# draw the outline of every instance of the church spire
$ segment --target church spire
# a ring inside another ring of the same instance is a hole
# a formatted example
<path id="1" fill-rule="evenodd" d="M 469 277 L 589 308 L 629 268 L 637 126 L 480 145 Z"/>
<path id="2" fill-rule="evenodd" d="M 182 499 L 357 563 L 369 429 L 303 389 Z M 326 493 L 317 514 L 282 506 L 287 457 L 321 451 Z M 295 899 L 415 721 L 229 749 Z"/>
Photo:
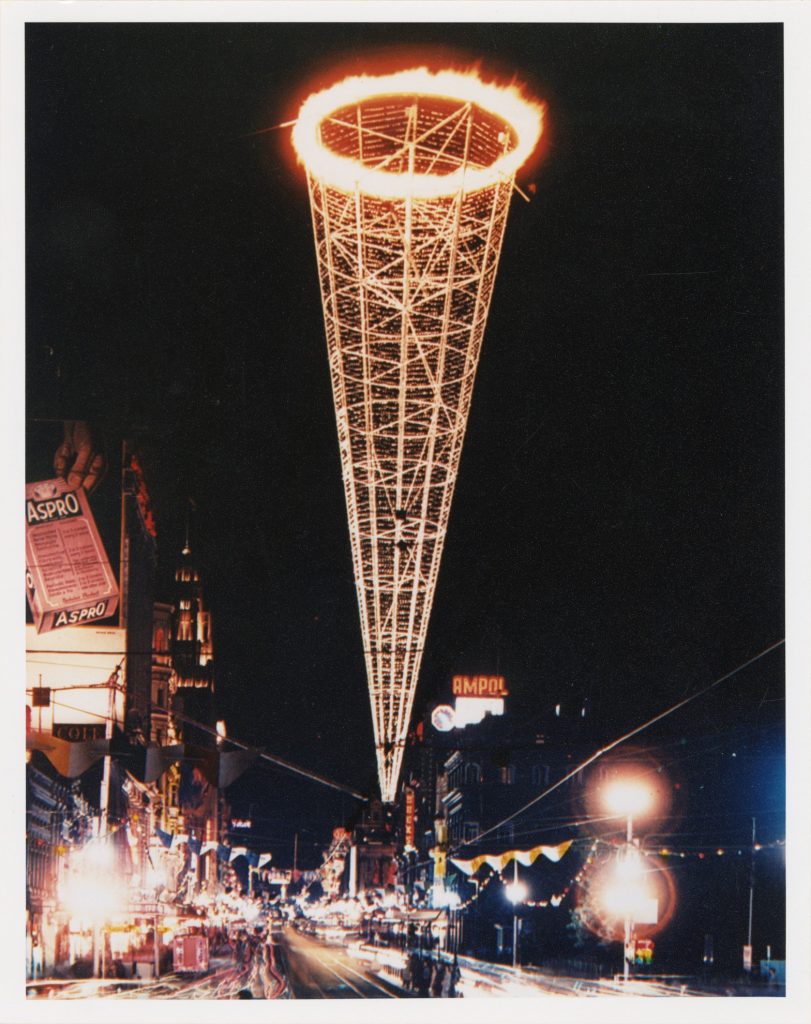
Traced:
<path id="1" fill-rule="evenodd" d="M 181 553 L 185 556 L 189 556 L 191 553 L 190 542 L 190 526 L 191 512 L 196 509 L 196 504 L 192 498 L 188 498 L 187 501 L 186 520 L 185 529 L 185 543 Z"/>

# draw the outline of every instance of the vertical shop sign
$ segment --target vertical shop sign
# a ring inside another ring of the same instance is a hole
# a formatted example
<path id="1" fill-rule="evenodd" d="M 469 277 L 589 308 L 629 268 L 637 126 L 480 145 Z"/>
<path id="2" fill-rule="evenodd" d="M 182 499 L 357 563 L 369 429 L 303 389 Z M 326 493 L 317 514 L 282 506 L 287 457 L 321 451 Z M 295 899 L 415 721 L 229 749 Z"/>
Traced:
<path id="1" fill-rule="evenodd" d="M 416 803 L 414 790 L 409 787 L 405 789 L 405 846 L 414 848 L 415 843 L 415 825 Z"/>

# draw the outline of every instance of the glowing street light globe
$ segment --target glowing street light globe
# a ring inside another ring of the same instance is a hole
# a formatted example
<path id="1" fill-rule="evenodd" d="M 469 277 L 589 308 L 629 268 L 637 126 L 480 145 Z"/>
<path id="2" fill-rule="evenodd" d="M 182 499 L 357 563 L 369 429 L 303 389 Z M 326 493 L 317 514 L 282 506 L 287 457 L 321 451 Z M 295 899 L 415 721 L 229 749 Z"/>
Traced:
<path id="1" fill-rule="evenodd" d="M 505 893 L 509 901 L 514 904 L 522 903 L 527 898 L 527 888 L 525 884 L 521 882 L 513 882 L 505 887 Z"/>
<path id="2" fill-rule="evenodd" d="M 628 847 L 600 888 L 598 899 L 603 913 L 610 918 L 622 918 L 631 919 L 637 924 L 657 924 L 659 916 L 658 911 L 659 901 L 649 886 L 650 872 L 644 858 L 632 847 Z"/>
<path id="3" fill-rule="evenodd" d="M 656 923 L 658 918 L 658 902 L 656 898 L 651 898 L 641 882 L 632 882 L 628 880 L 617 880 L 612 884 L 606 887 L 600 901 L 603 912 L 610 918 L 631 918 L 636 924 L 643 923 Z"/>
<path id="4" fill-rule="evenodd" d="M 603 792 L 603 801 L 607 809 L 613 813 L 628 818 L 639 816 L 649 810 L 653 802 L 653 794 L 652 789 L 640 780 L 631 778 L 622 778 L 610 783 Z"/>

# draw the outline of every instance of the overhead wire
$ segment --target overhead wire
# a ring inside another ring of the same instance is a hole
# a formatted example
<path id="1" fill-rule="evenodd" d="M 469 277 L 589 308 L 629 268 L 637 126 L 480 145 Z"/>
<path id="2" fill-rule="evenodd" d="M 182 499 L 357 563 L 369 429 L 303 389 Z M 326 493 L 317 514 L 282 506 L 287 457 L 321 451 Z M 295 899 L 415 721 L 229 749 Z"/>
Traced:
<path id="1" fill-rule="evenodd" d="M 599 749 L 553 784 L 520 808 L 477 836 L 475 840 L 464 841 L 454 850 L 459 850 L 476 842 L 496 831 L 538 803 L 614 748 L 685 706 L 745 669 L 785 643 L 785 639 L 781 638 L 768 646 L 755 655 L 701 689 L 677 702 Z"/>
<path id="2" fill-rule="evenodd" d="M 232 737 L 222 738 L 215 729 L 176 711 L 171 711 L 172 716 L 209 734 L 232 744 L 244 750 L 257 752 L 259 758 L 284 769 L 354 797 L 354 798 L 364 802 L 368 801 L 368 796 L 344 784 L 336 782 L 310 770 L 304 769 L 283 758 L 265 752 Z"/>
<path id="3" fill-rule="evenodd" d="M 260 759 L 310 780 L 347 794 L 365 803 L 370 798 L 351 787 L 299 766 L 285 759 L 271 754 L 231 737 L 223 738 L 212 728 L 178 712 L 171 711 L 172 716 L 213 736 L 246 751 L 255 751 Z M 55 698 L 52 691 L 51 703 L 56 706 L 88 715 L 106 722 L 111 719 L 117 725 L 117 718 L 103 713 L 76 707 Z M 151 705 L 165 711 L 158 704 Z"/>

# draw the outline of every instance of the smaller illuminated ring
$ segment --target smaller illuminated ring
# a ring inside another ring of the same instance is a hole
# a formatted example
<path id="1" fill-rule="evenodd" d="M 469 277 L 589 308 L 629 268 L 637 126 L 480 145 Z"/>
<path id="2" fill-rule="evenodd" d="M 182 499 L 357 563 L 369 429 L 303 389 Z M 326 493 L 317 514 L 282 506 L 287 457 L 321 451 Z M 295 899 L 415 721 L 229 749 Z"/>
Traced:
<path id="1" fill-rule="evenodd" d="M 435 729 L 442 732 L 447 732 L 454 728 L 455 724 L 455 711 L 450 705 L 438 705 L 432 712 L 431 720 Z"/>
<path id="2" fill-rule="evenodd" d="M 323 91 L 311 95 L 302 105 L 292 133 L 293 144 L 299 159 L 310 173 L 327 185 L 348 192 L 360 191 L 386 199 L 422 198 L 427 199 L 476 191 L 510 179 L 533 151 L 542 131 L 543 106 L 523 97 L 517 88 L 484 83 L 475 74 L 450 71 L 433 72 L 420 68 L 379 76 L 357 76 L 348 78 Z M 433 96 L 474 104 L 503 121 L 516 134 L 517 144 L 486 168 L 461 167 L 447 175 L 425 173 L 389 172 L 366 167 L 357 160 L 334 153 L 320 141 L 319 125 L 338 109 L 379 97 L 403 94 Z"/>

